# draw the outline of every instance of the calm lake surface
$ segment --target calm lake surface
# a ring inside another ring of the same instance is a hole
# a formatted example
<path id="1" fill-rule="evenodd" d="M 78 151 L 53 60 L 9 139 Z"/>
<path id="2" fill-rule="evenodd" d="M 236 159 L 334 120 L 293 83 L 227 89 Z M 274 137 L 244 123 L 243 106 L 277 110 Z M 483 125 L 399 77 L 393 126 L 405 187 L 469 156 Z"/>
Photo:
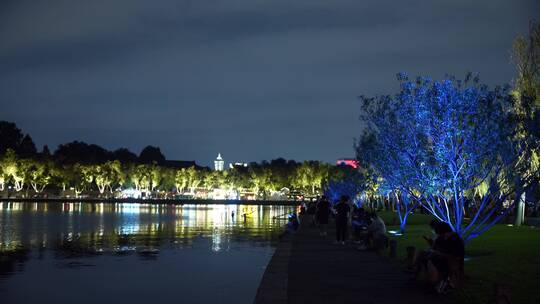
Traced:
<path id="1" fill-rule="evenodd" d="M 106 204 L 76 203 L 18 203 L 0 202 L 0 303 L 227 303 L 252 303 L 266 266 L 272 255 L 289 213 L 294 212 L 294 207 L 284 206 L 212 205 L 176 205 Z"/>

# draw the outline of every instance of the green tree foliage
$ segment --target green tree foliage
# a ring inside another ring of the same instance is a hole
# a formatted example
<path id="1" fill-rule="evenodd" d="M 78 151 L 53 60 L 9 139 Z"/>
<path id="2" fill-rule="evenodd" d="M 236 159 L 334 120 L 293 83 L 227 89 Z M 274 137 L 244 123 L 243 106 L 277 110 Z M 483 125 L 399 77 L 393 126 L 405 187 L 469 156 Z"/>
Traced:
<path id="1" fill-rule="evenodd" d="M 75 178 L 72 176 L 73 170 L 70 169 L 71 165 L 53 165 L 51 168 L 51 174 L 53 182 L 54 183 L 58 186 L 64 191 L 66 191 L 70 186 L 74 180 Z"/>
<path id="2" fill-rule="evenodd" d="M 306 161 L 297 167 L 292 179 L 291 184 L 295 189 L 303 191 L 312 195 L 320 194 L 322 190 L 323 184 L 327 181 L 329 173 L 329 166 L 320 162 L 316 161 Z"/>
<path id="3" fill-rule="evenodd" d="M 159 189 L 165 191 L 169 191 L 176 187 L 174 186 L 176 185 L 175 180 L 176 170 L 171 168 L 163 167 L 161 167 L 161 181 L 159 185 L 158 186 Z"/>
<path id="4" fill-rule="evenodd" d="M 176 171 L 174 179 L 174 185 L 179 193 L 183 193 L 187 191 L 194 193 L 195 188 L 202 184 L 204 180 L 204 171 L 198 170 L 194 167 L 190 167 L 188 168 L 182 168 Z"/>
<path id="5" fill-rule="evenodd" d="M 189 183 L 189 178 L 188 173 L 186 168 L 180 168 L 182 169 L 176 171 L 175 178 L 175 186 L 177 190 L 179 193 L 183 193 L 187 188 Z"/>
<path id="6" fill-rule="evenodd" d="M 228 171 L 227 170 L 226 183 L 229 186 L 226 188 L 231 189 L 238 190 L 247 189 L 249 186 L 249 180 L 248 175 L 249 171 L 245 168 L 243 168 L 233 167 L 233 168 Z"/>
<path id="7" fill-rule="evenodd" d="M 72 182 L 74 186 L 75 192 L 77 196 L 81 195 L 85 191 L 89 191 L 92 189 L 92 185 L 94 181 L 95 173 L 95 168 L 91 165 L 87 165 L 76 163 L 68 168 L 72 169 L 71 170 L 70 175 L 72 179 Z"/>
<path id="8" fill-rule="evenodd" d="M 107 189 L 111 192 L 113 192 L 113 188 L 118 185 L 122 183 L 124 179 L 121 165 L 119 161 L 115 160 L 116 161 L 108 161 L 102 164 L 94 165 L 92 171 L 94 175 L 94 180 L 99 191 L 102 195 Z"/>
<path id="9" fill-rule="evenodd" d="M 513 94 L 513 112 L 517 126 L 515 135 L 516 149 L 520 157 L 515 165 L 516 176 L 515 177 L 516 197 L 517 210 L 515 220 L 515 225 L 521 225 L 524 219 L 524 207 L 525 193 L 540 192 L 540 104 L 540 24 L 531 22 L 528 37 L 519 37 L 515 40 L 514 45 L 513 60 L 516 66 L 518 74 L 515 80 L 515 86 Z"/>
<path id="10" fill-rule="evenodd" d="M 5 153 L 1 156 L 0 161 L 0 191 L 4 190 L 6 184 L 10 182 L 12 178 L 12 175 L 17 173 L 17 157 L 15 153 L 12 149 L 7 149 Z"/>
<path id="11" fill-rule="evenodd" d="M 197 170 L 195 167 L 191 167 L 187 169 L 188 184 L 187 182 L 188 188 L 189 188 L 191 193 L 193 193 L 196 187 L 197 188 L 203 181 L 203 176 L 202 171 Z"/>
<path id="12" fill-rule="evenodd" d="M 155 163 L 149 166 L 149 168 L 150 174 L 149 172 L 150 179 L 150 189 L 151 191 L 155 191 L 161 184 L 163 180 L 164 175 L 164 171 L 163 167 L 159 166 Z"/>
<path id="13" fill-rule="evenodd" d="M 143 191 L 149 191 L 151 183 L 151 171 L 148 165 L 144 164 L 140 164 L 138 165 L 133 165 L 129 173 L 129 177 L 130 181 L 134 184 L 136 190 Z"/>
<path id="14" fill-rule="evenodd" d="M 42 192 L 49 183 L 50 183 L 52 175 L 52 165 L 50 161 L 42 161 L 30 160 L 27 165 L 28 166 L 27 170 L 28 174 L 28 181 L 35 192 L 38 193 Z"/>
<path id="15" fill-rule="evenodd" d="M 26 172 L 26 163 L 16 155 L 16 153 L 12 149 L 8 149 L 4 155 L 2 161 L 3 170 L 5 178 L 5 181 L 12 181 L 14 188 L 17 192 L 22 190 L 25 184 Z"/>

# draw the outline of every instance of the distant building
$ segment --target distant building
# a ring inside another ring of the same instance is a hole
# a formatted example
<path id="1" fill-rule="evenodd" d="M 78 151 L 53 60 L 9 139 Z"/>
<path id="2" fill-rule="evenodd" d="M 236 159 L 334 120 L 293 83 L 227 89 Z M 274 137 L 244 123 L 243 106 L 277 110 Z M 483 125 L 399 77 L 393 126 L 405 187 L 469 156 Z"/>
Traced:
<path id="1" fill-rule="evenodd" d="M 355 169 L 359 167 L 360 166 L 358 161 L 355 159 L 338 159 L 336 162 L 336 163 L 339 167 L 341 165 L 345 166 L 349 166 L 355 168 Z"/>
<path id="2" fill-rule="evenodd" d="M 234 162 L 236 163 L 229 163 L 229 168 L 232 169 L 236 167 L 236 168 L 240 167 L 245 168 L 243 167 L 248 167 L 248 163 L 238 162 Z"/>
<path id="3" fill-rule="evenodd" d="M 223 171 L 224 169 L 224 161 L 220 153 L 218 153 L 218 155 L 215 161 L 214 162 L 214 167 L 215 171 Z"/>

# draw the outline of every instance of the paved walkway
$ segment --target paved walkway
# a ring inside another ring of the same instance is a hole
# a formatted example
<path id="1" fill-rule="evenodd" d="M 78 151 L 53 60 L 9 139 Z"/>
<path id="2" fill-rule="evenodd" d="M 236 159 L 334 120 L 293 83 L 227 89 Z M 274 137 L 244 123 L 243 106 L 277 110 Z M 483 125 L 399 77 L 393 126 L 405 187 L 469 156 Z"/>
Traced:
<path id="1" fill-rule="evenodd" d="M 441 303 L 444 297 L 427 293 L 419 283 L 409 280 L 408 276 L 386 258 L 378 255 L 373 252 L 361 252 L 355 249 L 355 245 L 332 245 L 334 229 L 329 229 L 329 236 L 325 238 L 319 236 L 317 229 L 306 225 L 301 225 L 300 229 L 295 235 L 286 237 L 280 244 L 267 268 L 257 294 L 255 303 L 375 303 L 379 304 L 394 303 L 404 304 Z"/>

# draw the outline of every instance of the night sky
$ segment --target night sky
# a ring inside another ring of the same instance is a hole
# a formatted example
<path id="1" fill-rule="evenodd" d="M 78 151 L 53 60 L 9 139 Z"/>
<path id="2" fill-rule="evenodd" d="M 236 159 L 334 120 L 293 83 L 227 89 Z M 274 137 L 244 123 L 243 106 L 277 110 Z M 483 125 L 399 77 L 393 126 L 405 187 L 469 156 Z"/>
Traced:
<path id="1" fill-rule="evenodd" d="M 479 73 L 482 81 L 491 85 L 511 82 L 515 72 L 510 60 L 511 45 L 516 35 L 527 33 L 529 19 L 540 19 L 540 1 L 459 0 L 401 1 L 320 0 L 270 1 L 248 0 L 225 1 L 69 0 L 0 0 L 0 120 L 14 121 L 23 131 L 31 134 L 39 149 L 46 143 L 53 151 L 58 144 L 76 140 L 99 144 L 109 149 L 126 147 L 137 153 L 147 144 L 158 145 L 169 159 L 194 160 L 207 166 L 220 151 L 226 161 L 257 161 L 282 157 L 299 160 L 312 159 L 334 162 L 336 158 L 353 156 L 353 140 L 360 132 L 358 95 L 395 93 L 397 89 L 395 74 L 402 71 L 414 76 L 421 74 L 439 78 L 448 73 L 461 77 L 468 71 Z"/>

